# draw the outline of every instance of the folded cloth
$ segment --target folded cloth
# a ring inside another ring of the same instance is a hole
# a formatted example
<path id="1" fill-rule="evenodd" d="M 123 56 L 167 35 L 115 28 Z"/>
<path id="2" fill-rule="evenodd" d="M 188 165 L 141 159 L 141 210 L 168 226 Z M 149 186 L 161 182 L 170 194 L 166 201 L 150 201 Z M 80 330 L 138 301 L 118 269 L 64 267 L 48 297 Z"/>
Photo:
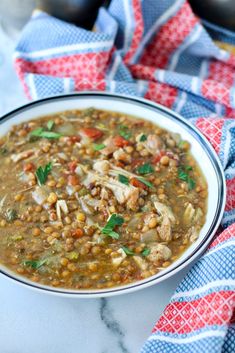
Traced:
<path id="1" fill-rule="evenodd" d="M 31 99 L 36 99 L 51 95 L 84 90 L 104 90 L 143 97 L 164 105 L 174 110 L 193 122 L 209 140 L 218 154 L 225 171 L 227 187 L 227 201 L 222 223 L 224 230 L 215 240 L 207 252 L 194 266 L 177 289 L 170 303 L 155 326 L 152 334 L 142 349 L 143 353 L 158 352 L 170 353 L 185 352 L 235 352 L 235 330 L 232 324 L 232 315 L 235 303 L 235 259 L 234 255 L 235 217 L 235 55 L 217 46 L 213 39 L 222 41 L 223 33 L 218 34 L 215 28 L 205 27 L 193 13 L 187 1 L 183 0 L 113 0 L 108 10 L 101 9 L 93 32 L 82 29 L 54 18 L 43 12 L 35 12 L 32 18 L 23 31 L 15 52 L 15 67 L 27 95 Z M 235 41 L 235 37 L 227 41 L 231 46 Z"/>

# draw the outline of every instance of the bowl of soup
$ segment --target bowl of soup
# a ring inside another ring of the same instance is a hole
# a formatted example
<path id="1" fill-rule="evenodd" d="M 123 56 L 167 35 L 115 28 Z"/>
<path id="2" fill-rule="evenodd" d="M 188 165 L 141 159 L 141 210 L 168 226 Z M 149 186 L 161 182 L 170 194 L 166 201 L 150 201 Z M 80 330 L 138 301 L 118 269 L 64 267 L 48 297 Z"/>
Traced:
<path id="1" fill-rule="evenodd" d="M 0 123 L 0 267 L 1 273 L 29 287 L 50 293 L 74 297 L 97 297 L 126 293 L 152 285 L 172 276 L 191 262 L 205 250 L 217 230 L 223 213 L 225 201 L 225 182 L 222 168 L 216 154 L 210 144 L 194 126 L 171 110 L 144 99 L 97 92 L 86 92 L 44 99 L 28 104 L 2 117 Z"/>

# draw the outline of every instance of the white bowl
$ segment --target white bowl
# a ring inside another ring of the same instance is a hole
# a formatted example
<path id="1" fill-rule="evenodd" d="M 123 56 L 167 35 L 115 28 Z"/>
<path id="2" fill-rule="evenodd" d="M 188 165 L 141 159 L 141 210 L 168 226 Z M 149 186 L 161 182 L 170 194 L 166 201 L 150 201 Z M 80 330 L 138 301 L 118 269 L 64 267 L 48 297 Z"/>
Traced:
<path id="1" fill-rule="evenodd" d="M 130 292 L 156 284 L 172 276 L 190 263 L 204 251 L 212 239 L 220 223 L 224 211 L 226 191 L 225 180 L 222 167 L 218 158 L 213 148 L 203 135 L 192 125 L 186 120 L 172 111 L 162 106 L 143 99 L 106 93 L 94 92 L 83 92 L 78 94 L 63 95 L 32 102 L 13 111 L 0 118 L 0 135 L 5 135 L 12 125 L 40 117 L 45 115 L 52 114 L 67 110 L 78 109 L 84 109 L 92 106 L 96 108 L 129 114 L 135 116 L 149 120 L 173 132 L 179 133 L 183 139 L 189 141 L 191 145 L 191 152 L 199 165 L 205 176 L 208 184 L 208 210 L 206 220 L 197 240 L 184 252 L 180 258 L 164 270 L 153 276 L 140 281 L 117 287 L 98 290 L 72 290 L 65 288 L 56 288 L 33 282 L 26 278 L 15 273 L 3 265 L 0 265 L 0 272 L 8 277 L 32 288 L 50 293 L 77 298 L 102 297 Z"/>

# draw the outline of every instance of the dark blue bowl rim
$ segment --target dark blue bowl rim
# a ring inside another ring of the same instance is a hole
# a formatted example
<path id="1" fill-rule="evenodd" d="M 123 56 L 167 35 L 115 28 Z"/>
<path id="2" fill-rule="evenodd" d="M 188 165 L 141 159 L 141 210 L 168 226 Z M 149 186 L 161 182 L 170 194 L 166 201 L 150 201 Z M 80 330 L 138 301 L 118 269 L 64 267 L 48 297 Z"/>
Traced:
<path id="1" fill-rule="evenodd" d="M 74 297 L 100 297 L 108 295 L 114 295 L 120 293 L 125 293 L 135 289 L 152 285 L 156 282 L 158 282 L 166 276 L 168 278 L 170 273 L 178 271 L 190 263 L 190 258 L 196 255 L 205 244 L 210 240 L 212 240 L 215 233 L 219 226 L 221 220 L 225 205 L 226 188 L 225 179 L 222 166 L 213 148 L 197 128 L 184 118 L 167 108 L 161 105 L 142 98 L 125 95 L 102 92 L 90 92 L 82 92 L 67 94 L 63 94 L 34 101 L 21 106 L 0 117 L 0 125 L 6 121 L 14 117 L 18 114 L 49 102 L 86 98 L 99 99 L 101 98 L 118 100 L 122 102 L 130 102 L 146 108 L 150 110 L 158 111 L 163 115 L 175 121 L 186 129 L 203 147 L 214 168 L 217 177 L 218 193 L 218 201 L 215 214 L 208 231 L 202 240 L 190 255 L 183 261 L 175 267 L 168 271 L 162 274 L 158 274 L 157 279 L 153 276 L 148 279 L 132 283 L 122 286 L 116 288 L 104 289 L 98 291 L 94 290 L 86 291 L 73 290 L 62 288 L 55 288 L 48 286 L 41 285 L 40 283 L 33 283 L 24 279 L 23 277 L 14 276 L 1 269 L 0 268 L 0 273 L 19 283 L 42 291 Z"/>

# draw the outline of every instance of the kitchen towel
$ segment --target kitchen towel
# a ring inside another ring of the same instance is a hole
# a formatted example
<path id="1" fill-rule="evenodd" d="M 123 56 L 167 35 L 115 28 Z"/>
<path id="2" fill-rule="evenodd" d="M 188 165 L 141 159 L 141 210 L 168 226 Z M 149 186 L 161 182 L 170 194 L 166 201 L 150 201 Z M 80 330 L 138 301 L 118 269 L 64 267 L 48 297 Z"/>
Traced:
<path id="1" fill-rule="evenodd" d="M 142 348 L 143 353 L 235 352 L 235 329 L 232 318 L 235 302 L 235 258 L 234 254 L 235 234 L 235 56 L 232 52 L 221 48 L 217 41 L 225 41 L 229 45 L 235 44 L 235 35 L 226 35 L 218 28 L 203 25 L 192 11 L 186 0 L 113 0 L 108 10 L 101 8 L 93 31 L 88 31 L 57 19 L 41 11 L 36 11 L 24 29 L 15 51 L 15 68 L 29 99 L 37 99 L 58 94 L 86 90 L 99 90 L 144 97 L 174 110 L 195 124 L 209 140 L 218 154 L 225 172 L 227 188 L 227 201 L 222 223 L 222 229 L 206 253 L 194 266 L 181 283 L 163 314 L 156 324 L 152 334 Z"/>

